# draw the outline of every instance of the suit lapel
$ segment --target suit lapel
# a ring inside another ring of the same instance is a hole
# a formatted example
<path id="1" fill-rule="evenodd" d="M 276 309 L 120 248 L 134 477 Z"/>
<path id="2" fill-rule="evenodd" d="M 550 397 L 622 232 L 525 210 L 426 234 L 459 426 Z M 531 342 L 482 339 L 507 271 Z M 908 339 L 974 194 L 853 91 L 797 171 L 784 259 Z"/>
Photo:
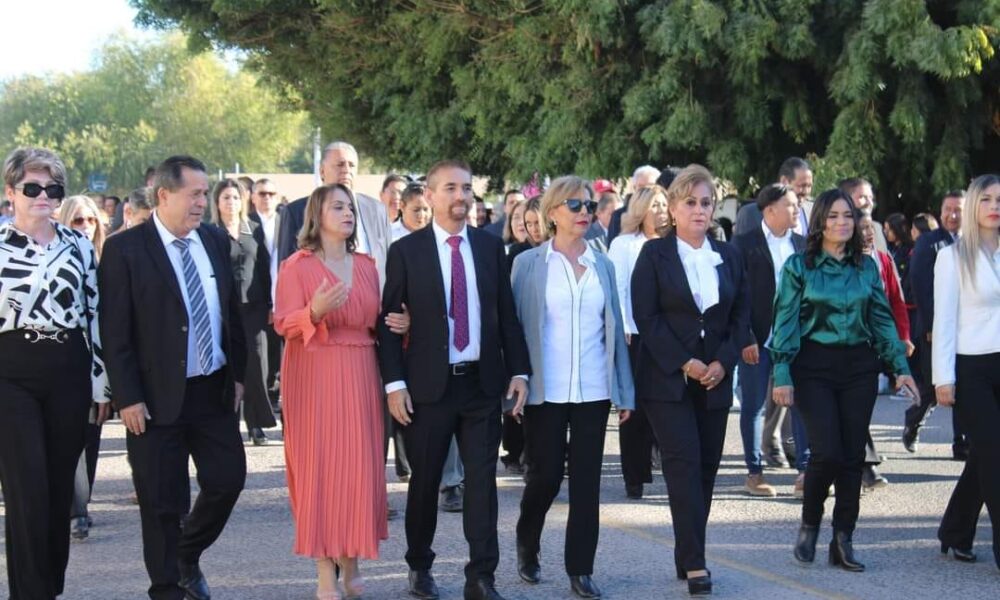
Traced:
<path id="1" fill-rule="evenodd" d="M 445 297 L 445 288 L 440 263 L 440 248 L 438 248 L 432 225 L 428 225 L 425 229 L 409 234 L 420 238 L 424 249 L 417 254 L 425 261 L 423 268 L 425 272 L 429 274 L 431 284 L 435 291 L 436 296 L 442 309 L 442 313 L 447 313 L 447 301 Z"/>
<path id="2" fill-rule="evenodd" d="M 732 279 L 731 266 L 727 261 L 723 260 L 724 261 L 715 267 L 718 275 L 719 289 L 719 303 L 711 308 L 721 307 L 724 303 L 731 295 L 731 291 L 734 286 Z M 723 256 L 720 246 L 720 242 L 712 238 L 708 238 L 708 242 L 711 244 L 712 250 Z M 765 251 L 770 259 L 770 252 L 766 248 L 765 242 Z M 772 273 L 774 268 L 772 263 Z"/>
<path id="3" fill-rule="evenodd" d="M 183 306 L 184 301 L 182 293 L 179 286 L 176 273 L 174 270 L 153 219 L 149 218 L 142 226 L 147 251 L 169 287 Z"/>
<path id="4" fill-rule="evenodd" d="M 214 279 L 216 284 L 220 305 L 224 307 L 228 305 L 228 277 L 224 276 L 226 272 L 221 250 L 216 244 L 216 242 L 207 231 L 206 226 L 201 226 L 196 231 L 209 258 L 215 275 Z M 223 316 L 227 312 L 223 310 Z M 225 258 L 229 258 L 227 254 Z"/>
<path id="5" fill-rule="evenodd" d="M 534 275 L 535 279 L 535 306 L 539 308 L 538 329 L 538 339 L 544 339 L 543 334 L 546 306 L 546 292 L 548 269 L 546 258 L 546 254 L 551 241 L 547 241 L 540 247 L 540 251 L 536 252 L 534 259 L 535 263 L 534 267 L 535 271 Z"/>
<path id="6" fill-rule="evenodd" d="M 695 301 L 682 263 L 679 256 L 678 245 L 678 241 L 676 235 L 671 234 L 666 239 L 666 243 L 663 254 L 666 262 L 667 273 L 673 281 L 676 289 L 680 291 L 684 300 L 695 313 L 701 312 Z"/>
<path id="7" fill-rule="evenodd" d="M 482 246 L 485 239 L 475 234 L 482 233 L 471 227 L 466 227 L 466 231 L 470 242 L 470 248 L 472 252 L 475 271 L 476 275 L 477 291 L 479 297 L 480 311 L 481 316 L 485 310 L 483 303 L 486 296 L 484 293 L 484 282 L 487 281 L 486 276 L 489 275 L 486 257 L 488 250 Z"/>

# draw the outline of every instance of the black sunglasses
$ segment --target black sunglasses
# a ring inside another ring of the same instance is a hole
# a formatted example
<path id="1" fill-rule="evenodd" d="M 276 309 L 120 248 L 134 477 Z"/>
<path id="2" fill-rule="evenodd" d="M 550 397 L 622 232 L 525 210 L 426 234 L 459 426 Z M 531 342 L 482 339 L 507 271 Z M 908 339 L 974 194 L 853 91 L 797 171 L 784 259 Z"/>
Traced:
<path id="1" fill-rule="evenodd" d="M 59 200 L 65 197 L 65 189 L 63 185 L 54 183 L 45 186 L 35 183 L 26 183 L 19 186 L 15 186 L 15 189 L 23 191 L 24 195 L 30 198 L 36 198 L 44 191 L 49 199 Z"/>
<path id="2" fill-rule="evenodd" d="M 585 207 L 591 215 L 595 214 L 598 203 L 596 201 L 579 199 L 575 198 L 571 198 L 564 201 L 564 203 L 569 210 L 574 213 L 578 213 Z"/>

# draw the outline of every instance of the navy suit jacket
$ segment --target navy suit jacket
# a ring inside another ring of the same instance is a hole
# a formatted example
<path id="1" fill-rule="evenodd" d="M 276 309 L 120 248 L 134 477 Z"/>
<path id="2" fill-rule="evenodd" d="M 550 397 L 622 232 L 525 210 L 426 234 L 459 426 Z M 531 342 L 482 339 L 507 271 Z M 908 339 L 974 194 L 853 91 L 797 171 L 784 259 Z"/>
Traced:
<path id="1" fill-rule="evenodd" d="M 934 269 L 938 251 L 954 243 L 952 236 L 943 227 L 924 234 L 919 237 L 915 245 L 909 268 L 909 275 L 912 294 L 910 301 L 915 303 L 917 308 L 916 319 L 911 325 L 912 335 L 915 339 L 923 338 L 924 334 L 932 330 L 934 309 Z"/>
<path id="2" fill-rule="evenodd" d="M 753 338 L 753 342 L 761 346 L 766 342 L 773 324 L 773 305 L 776 292 L 775 285 L 775 268 L 763 229 L 759 224 L 756 228 L 735 237 L 732 243 L 741 253 L 749 289 L 750 309 L 750 327 Z M 802 252 L 805 248 L 805 238 L 791 231 L 793 246 L 796 252 Z"/>

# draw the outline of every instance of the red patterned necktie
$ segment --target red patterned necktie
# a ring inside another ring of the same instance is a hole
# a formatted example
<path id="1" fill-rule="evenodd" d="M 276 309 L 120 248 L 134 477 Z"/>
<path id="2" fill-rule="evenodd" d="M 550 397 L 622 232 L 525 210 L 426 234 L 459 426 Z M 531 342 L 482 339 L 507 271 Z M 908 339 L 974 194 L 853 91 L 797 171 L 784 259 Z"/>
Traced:
<path id="1" fill-rule="evenodd" d="M 469 345 L 469 334 L 467 288 L 466 276 L 463 257 L 459 249 L 462 240 L 462 236 L 452 236 L 447 239 L 447 243 L 451 246 L 451 307 L 449 313 L 454 322 L 454 333 L 453 344 L 458 351 L 462 351 Z"/>

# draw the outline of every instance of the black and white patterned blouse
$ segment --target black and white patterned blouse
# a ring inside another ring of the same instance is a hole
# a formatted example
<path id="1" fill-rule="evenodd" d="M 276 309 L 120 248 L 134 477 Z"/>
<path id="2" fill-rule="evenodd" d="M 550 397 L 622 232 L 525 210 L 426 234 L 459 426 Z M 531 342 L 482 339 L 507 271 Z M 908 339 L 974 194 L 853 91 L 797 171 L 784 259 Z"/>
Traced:
<path id="1" fill-rule="evenodd" d="M 53 221 L 56 235 L 47 245 L 40 245 L 9 222 L 0 224 L 0 333 L 29 329 L 52 333 L 61 330 L 84 329 L 92 351 L 92 396 L 95 401 L 106 403 L 111 395 L 101 353 L 97 310 L 98 296 L 96 263 L 93 245 L 84 235 Z"/>

